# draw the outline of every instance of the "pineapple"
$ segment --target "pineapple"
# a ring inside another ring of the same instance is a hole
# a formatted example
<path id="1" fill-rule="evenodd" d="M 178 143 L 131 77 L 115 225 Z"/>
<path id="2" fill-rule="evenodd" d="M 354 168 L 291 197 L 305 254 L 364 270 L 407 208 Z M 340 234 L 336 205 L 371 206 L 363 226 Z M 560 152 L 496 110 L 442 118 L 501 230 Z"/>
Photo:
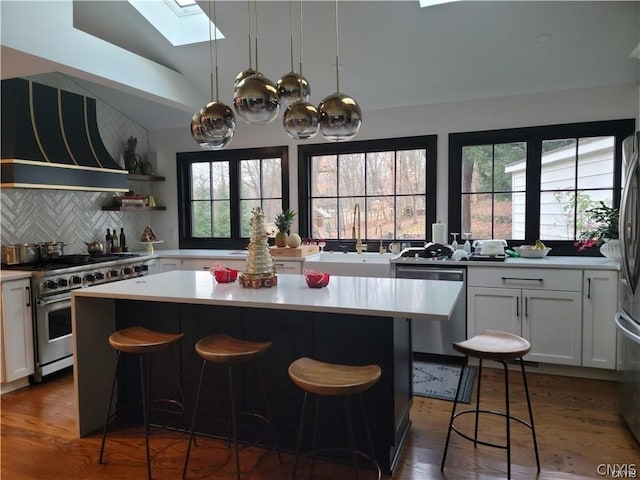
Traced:
<path id="1" fill-rule="evenodd" d="M 275 224 L 278 230 L 275 239 L 275 243 L 277 247 L 287 247 L 288 233 L 291 225 L 295 216 L 295 212 L 291 210 L 287 209 L 278 214 L 275 218 Z"/>

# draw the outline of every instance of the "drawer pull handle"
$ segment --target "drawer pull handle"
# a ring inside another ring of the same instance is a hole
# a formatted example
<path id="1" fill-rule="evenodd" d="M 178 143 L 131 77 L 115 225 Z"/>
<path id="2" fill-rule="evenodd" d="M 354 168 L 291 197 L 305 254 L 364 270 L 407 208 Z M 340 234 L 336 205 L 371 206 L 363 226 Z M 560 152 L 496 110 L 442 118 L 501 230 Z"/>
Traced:
<path id="1" fill-rule="evenodd" d="M 518 297 L 516 297 L 516 317 L 520 318 L 520 298 Z"/>
<path id="2" fill-rule="evenodd" d="M 515 281 L 526 281 L 542 283 L 544 282 L 544 278 L 530 278 L 510 277 L 501 277 L 502 282 Z"/>
<path id="3" fill-rule="evenodd" d="M 589 276 L 588 280 L 588 284 L 587 299 L 590 299 L 591 297 L 591 279 Z"/>

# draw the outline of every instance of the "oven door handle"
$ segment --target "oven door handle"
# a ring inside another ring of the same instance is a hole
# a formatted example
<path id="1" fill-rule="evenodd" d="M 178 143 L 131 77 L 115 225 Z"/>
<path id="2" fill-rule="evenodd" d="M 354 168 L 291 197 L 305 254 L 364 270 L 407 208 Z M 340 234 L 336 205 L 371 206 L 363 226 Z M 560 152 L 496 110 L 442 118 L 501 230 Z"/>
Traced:
<path id="1" fill-rule="evenodd" d="M 623 335 L 627 337 L 635 343 L 640 344 L 640 329 L 633 324 L 633 321 L 620 312 L 615 314 L 615 321 L 616 325 Z"/>
<path id="2" fill-rule="evenodd" d="M 37 298 L 36 302 L 38 306 L 47 306 L 56 304 L 64 302 L 71 302 L 71 298 L 69 296 L 65 296 L 65 297 L 50 298 L 45 298 L 41 297 Z"/>

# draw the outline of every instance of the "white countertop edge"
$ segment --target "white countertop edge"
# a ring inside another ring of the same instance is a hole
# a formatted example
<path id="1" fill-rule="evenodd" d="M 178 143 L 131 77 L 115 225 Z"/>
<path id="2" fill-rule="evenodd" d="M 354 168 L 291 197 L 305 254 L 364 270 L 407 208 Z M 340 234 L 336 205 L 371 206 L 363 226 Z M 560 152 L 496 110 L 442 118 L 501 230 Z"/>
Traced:
<path id="1" fill-rule="evenodd" d="M 31 271 L 11 270 L 2 270 L 0 273 L 0 282 L 16 280 L 29 278 L 33 275 Z"/>
<path id="2" fill-rule="evenodd" d="M 259 289 L 243 288 L 237 282 L 230 284 L 217 284 L 208 272 L 176 270 L 159 274 L 75 290 L 71 293 L 73 298 L 84 297 L 138 300 L 160 302 L 231 306 L 334 313 L 447 321 L 461 290 L 461 282 L 378 278 L 344 277 L 333 276 L 328 287 L 321 289 L 311 289 L 307 287 L 302 275 L 279 274 L 277 287 Z"/>

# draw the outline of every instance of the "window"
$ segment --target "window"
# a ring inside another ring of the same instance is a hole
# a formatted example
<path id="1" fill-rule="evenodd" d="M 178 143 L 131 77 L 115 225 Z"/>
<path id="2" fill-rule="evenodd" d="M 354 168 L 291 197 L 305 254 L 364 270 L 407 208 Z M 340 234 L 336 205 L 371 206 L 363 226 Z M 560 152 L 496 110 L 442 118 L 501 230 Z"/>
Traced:
<path id="1" fill-rule="evenodd" d="M 405 138 L 316 145 L 301 145 L 298 152 L 300 179 L 300 228 L 305 236 L 327 240 L 329 247 L 345 245 L 357 238 L 364 240 L 423 240 L 427 238 L 427 226 L 434 222 L 435 216 L 436 158 L 436 136 Z"/>
<path id="2" fill-rule="evenodd" d="M 261 207 L 265 215 L 267 229 L 274 229 L 273 220 L 280 211 L 287 208 L 289 203 L 288 180 L 288 156 L 287 147 L 271 147 L 255 149 L 178 153 L 178 184 L 180 228 L 180 248 L 245 248 L 251 233 L 250 221 L 252 209 L 257 206 Z"/>
<path id="3" fill-rule="evenodd" d="M 471 232 L 473 238 L 503 238 L 518 244 L 540 239 L 559 249 L 556 253 L 568 254 L 573 252 L 572 244 L 588 227 L 585 211 L 602 201 L 616 208 L 619 204 L 621 185 L 621 145 L 624 138 L 633 132 L 635 120 L 621 120 L 491 131 L 451 134 L 449 138 L 450 174 L 449 197 L 449 227 L 451 231 Z"/>

